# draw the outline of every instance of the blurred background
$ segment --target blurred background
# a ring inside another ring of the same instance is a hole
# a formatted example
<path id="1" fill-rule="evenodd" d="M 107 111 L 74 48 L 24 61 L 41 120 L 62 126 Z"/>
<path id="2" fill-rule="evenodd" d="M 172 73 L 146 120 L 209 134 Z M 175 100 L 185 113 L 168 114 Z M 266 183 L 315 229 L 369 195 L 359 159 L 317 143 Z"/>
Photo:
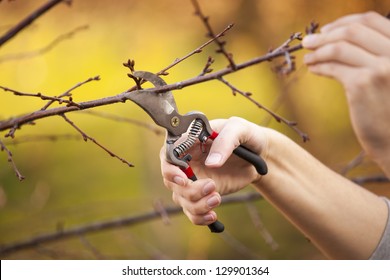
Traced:
<path id="1" fill-rule="evenodd" d="M 14 140 L 3 137 L 9 131 L 1 131 L 1 139 L 12 153 L 14 161 L 26 179 L 19 183 L 4 151 L 0 153 L 0 246 L 28 240 L 43 234 L 59 232 L 77 227 L 154 212 L 156 208 L 172 206 L 171 194 L 163 185 L 160 173 L 159 152 L 165 135 L 139 125 L 103 118 L 101 114 L 111 114 L 143 122 L 157 128 L 149 117 L 135 104 L 128 102 L 92 109 L 98 116 L 82 112 L 68 113 L 68 117 L 87 134 L 112 151 L 135 165 L 131 169 L 90 142 L 84 142 L 76 130 L 58 116 L 43 119 L 16 131 Z M 0 85 L 23 92 L 59 95 L 87 78 L 99 75 L 102 80 L 91 82 L 73 91 L 74 101 L 79 102 L 118 94 L 133 86 L 122 63 L 130 58 L 136 61 L 135 69 L 156 72 L 193 50 L 207 40 L 205 27 L 196 15 L 190 0 L 121 0 L 73 0 L 72 5 L 60 4 L 0 48 Z M 255 259 L 320 259 L 325 258 L 267 202 L 259 199 L 255 201 L 221 206 L 217 211 L 226 228 L 224 235 L 210 234 L 207 228 L 193 226 L 182 213 L 169 216 L 169 220 L 158 218 L 141 223 L 70 237 L 2 255 L 2 259 Z M 253 93 L 253 98 L 288 119 L 298 121 L 298 127 L 309 135 L 311 140 L 306 143 L 290 128 L 273 120 L 263 111 L 241 96 L 233 96 L 230 89 L 215 80 L 174 92 L 179 111 L 183 114 L 192 110 L 203 111 L 210 119 L 237 116 L 271 127 L 287 135 L 335 171 L 341 172 L 361 151 L 350 125 L 342 88 L 334 81 L 309 74 L 302 62 L 303 50 L 296 54 L 297 70 L 288 77 L 279 77 L 272 69 L 274 64 L 264 63 L 225 77 L 239 89 Z M 232 22 L 236 25 L 224 38 L 237 63 L 262 55 L 284 42 L 293 32 L 304 32 L 306 26 L 313 20 L 323 25 L 343 15 L 373 10 L 385 15 L 390 11 L 390 1 L 336 0 L 313 1 L 309 0 L 217 0 L 211 1 L 199 0 L 203 12 L 210 17 L 210 22 L 217 34 Z M 203 51 L 170 70 L 165 78 L 168 83 L 184 80 L 200 74 L 209 56 L 217 60 L 211 68 L 218 70 L 227 66 L 227 60 L 215 52 L 216 47 L 213 43 Z M 0 121 L 40 109 L 47 102 L 34 98 L 14 96 L 9 92 L 0 91 Z M 0 1 L 0 35 L 47 1 L 4 1 Z M 346 174 L 350 177 L 376 175 L 381 173 L 368 159 Z M 382 183 L 364 185 L 376 193 L 390 195 L 389 186 Z M 39 137 L 43 135 L 66 136 L 55 140 L 17 142 L 29 137 Z M 42 53 L 37 53 L 62 35 L 72 34 Z M 241 193 L 254 192 L 249 186 Z"/>

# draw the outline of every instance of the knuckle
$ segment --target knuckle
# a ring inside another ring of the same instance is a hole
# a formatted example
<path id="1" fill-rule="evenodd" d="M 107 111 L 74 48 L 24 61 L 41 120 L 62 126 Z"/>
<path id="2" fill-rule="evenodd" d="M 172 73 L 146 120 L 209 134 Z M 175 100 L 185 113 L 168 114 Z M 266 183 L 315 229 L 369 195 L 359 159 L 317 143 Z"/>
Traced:
<path id="1" fill-rule="evenodd" d="M 369 73 L 371 73 L 370 78 L 374 83 L 381 83 L 388 80 L 390 77 L 390 60 L 388 59 L 383 59 L 383 63 L 377 65 L 377 66 L 374 70 Z"/>
<path id="2" fill-rule="evenodd" d="M 361 25 L 357 23 L 352 23 L 343 29 L 342 34 L 344 38 L 348 39 L 352 39 L 358 36 L 358 35 L 361 31 Z"/>
<path id="3" fill-rule="evenodd" d="M 361 22 L 365 24 L 370 23 L 376 19 L 378 15 L 377 13 L 372 11 L 367 11 L 369 12 L 366 12 L 362 14 L 361 15 L 360 20 L 361 18 Z"/>
<path id="4" fill-rule="evenodd" d="M 202 225 L 204 224 L 201 219 L 200 219 L 196 217 L 192 216 L 191 215 L 190 220 L 194 225 Z"/>
<path id="5" fill-rule="evenodd" d="M 351 85 L 350 85 L 349 89 L 354 90 L 358 90 L 364 92 L 373 87 L 381 87 L 387 84 L 389 80 L 390 74 L 390 59 L 387 59 L 387 63 L 380 63 L 374 68 L 365 69 L 360 72 L 359 79 L 355 79 Z"/>
<path id="6" fill-rule="evenodd" d="M 324 48 L 323 55 L 326 58 L 336 58 L 343 55 L 344 49 L 344 42 L 337 42 L 332 44 L 331 44 Z"/>
<path id="7" fill-rule="evenodd" d="M 189 207 L 189 212 L 193 214 L 194 215 L 200 215 L 204 214 L 204 211 L 195 205 L 193 205 Z"/>
<path id="8" fill-rule="evenodd" d="M 193 223 L 195 225 L 202 225 L 204 224 L 204 220 L 199 216 L 188 211 L 188 209 L 186 210 L 184 210 L 185 215 L 187 216 L 191 223 Z"/>
<path id="9" fill-rule="evenodd" d="M 229 122 L 233 123 L 237 123 L 238 124 L 242 123 L 243 120 L 239 117 L 235 116 L 233 116 L 229 118 Z"/>
<path id="10" fill-rule="evenodd" d="M 196 202 L 198 199 L 198 194 L 193 191 L 188 191 L 188 193 L 186 195 L 185 199 L 186 199 L 191 202 Z"/>

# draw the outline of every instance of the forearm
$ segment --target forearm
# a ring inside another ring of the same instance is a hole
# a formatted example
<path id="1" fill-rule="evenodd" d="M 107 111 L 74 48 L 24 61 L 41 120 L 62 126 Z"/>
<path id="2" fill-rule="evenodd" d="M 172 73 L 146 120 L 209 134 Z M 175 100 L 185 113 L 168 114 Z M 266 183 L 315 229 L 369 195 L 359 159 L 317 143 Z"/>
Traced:
<path id="1" fill-rule="evenodd" d="M 269 167 L 269 173 L 256 183 L 255 187 L 299 229 L 326 255 L 331 258 L 344 259 L 351 259 L 355 258 L 364 259 L 369 258 L 379 241 L 384 229 L 388 214 L 387 206 L 381 198 L 354 184 L 345 178 L 332 171 L 286 137 L 267 129 L 268 140 L 269 143 L 264 155 Z"/>

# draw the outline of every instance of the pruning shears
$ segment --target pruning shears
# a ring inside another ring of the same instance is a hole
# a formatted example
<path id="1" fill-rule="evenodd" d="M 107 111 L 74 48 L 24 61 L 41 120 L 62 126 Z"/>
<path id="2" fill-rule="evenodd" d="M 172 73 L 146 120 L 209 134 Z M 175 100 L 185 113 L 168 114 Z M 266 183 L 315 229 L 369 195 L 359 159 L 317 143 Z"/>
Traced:
<path id="1" fill-rule="evenodd" d="M 202 112 L 192 111 L 184 115 L 179 114 L 173 95 L 170 91 L 159 93 L 154 92 L 150 90 L 139 90 L 126 93 L 126 97 L 134 102 L 150 115 L 156 124 L 166 129 L 167 133 L 166 140 L 166 157 L 169 162 L 181 168 L 189 179 L 196 181 L 197 178 L 189 164 L 192 156 L 186 152 L 198 141 L 204 143 L 209 139 L 213 140 L 218 137 L 218 133 L 212 130 L 206 116 Z M 241 145 L 232 152 L 238 156 L 252 164 L 260 175 L 265 175 L 268 170 L 265 161 L 258 155 Z M 166 85 L 165 81 L 160 77 L 154 73 L 143 71 L 135 71 L 131 74 L 135 77 L 151 82 L 157 88 Z M 224 231 L 224 226 L 221 222 L 217 221 L 207 226 L 213 232 L 219 233 Z M 175 143 L 187 132 L 187 139 L 179 144 Z"/>

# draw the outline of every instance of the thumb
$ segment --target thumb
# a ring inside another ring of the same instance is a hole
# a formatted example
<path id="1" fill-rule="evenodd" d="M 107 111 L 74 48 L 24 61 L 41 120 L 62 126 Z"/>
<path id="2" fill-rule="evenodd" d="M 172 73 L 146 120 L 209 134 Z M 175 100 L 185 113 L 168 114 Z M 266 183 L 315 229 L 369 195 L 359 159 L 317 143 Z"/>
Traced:
<path id="1" fill-rule="evenodd" d="M 237 127 L 230 119 L 226 124 L 220 131 L 218 136 L 214 140 L 212 144 L 208 155 L 204 164 L 209 167 L 218 167 L 222 166 L 231 155 L 234 149 L 240 145 L 240 141 L 238 137 Z"/>

